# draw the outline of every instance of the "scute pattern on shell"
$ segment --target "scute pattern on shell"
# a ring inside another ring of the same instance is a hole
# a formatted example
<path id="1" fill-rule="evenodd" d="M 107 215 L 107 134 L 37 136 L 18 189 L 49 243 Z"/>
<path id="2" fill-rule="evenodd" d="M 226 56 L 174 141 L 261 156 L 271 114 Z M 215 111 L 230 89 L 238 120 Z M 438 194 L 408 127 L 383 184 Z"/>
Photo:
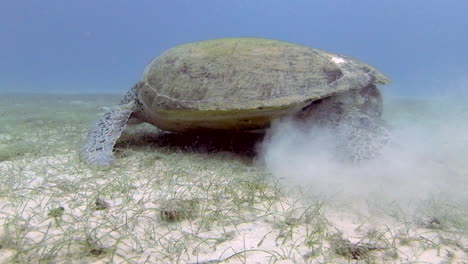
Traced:
<path id="1" fill-rule="evenodd" d="M 145 71 L 142 78 L 143 85 L 140 93 L 145 93 L 143 99 L 147 105 L 159 110 L 191 109 L 196 110 L 212 110 L 255 109 L 259 107 L 277 107 L 299 103 L 308 100 L 317 100 L 334 94 L 364 87 L 373 82 L 385 82 L 385 77 L 371 66 L 351 58 L 303 46 L 275 40 L 251 38 L 236 38 L 232 39 L 220 39 L 186 44 L 170 49 L 152 61 Z M 343 62 L 337 63 L 333 58 L 342 58 Z"/>

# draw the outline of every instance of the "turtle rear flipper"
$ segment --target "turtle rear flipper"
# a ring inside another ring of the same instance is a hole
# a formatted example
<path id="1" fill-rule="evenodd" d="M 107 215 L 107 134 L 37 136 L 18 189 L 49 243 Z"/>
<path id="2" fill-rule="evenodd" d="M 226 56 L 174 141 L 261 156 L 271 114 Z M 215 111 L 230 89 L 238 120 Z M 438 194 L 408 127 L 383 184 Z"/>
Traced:
<path id="1" fill-rule="evenodd" d="M 80 159 L 84 162 L 91 165 L 104 166 L 110 165 L 113 160 L 113 156 L 112 152 L 115 144 L 126 126 L 131 115 L 134 109 L 134 101 L 130 101 L 115 107 L 114 107 L 107 111 L 89 131 L 83 146 L 80 151 Z"/>

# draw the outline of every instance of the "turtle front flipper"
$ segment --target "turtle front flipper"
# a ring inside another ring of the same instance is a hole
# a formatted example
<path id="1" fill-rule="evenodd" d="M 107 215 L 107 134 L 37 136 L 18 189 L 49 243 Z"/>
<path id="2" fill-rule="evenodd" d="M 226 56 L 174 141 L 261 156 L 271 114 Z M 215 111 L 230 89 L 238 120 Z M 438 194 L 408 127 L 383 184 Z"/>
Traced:
<path id="1" fill-rule="evenodd" d="M 350 91 L 313 102 L 302 110 L 298 115 L 299 119 L 308 120 L 317 127 L 324 129 L 328 133 L 333 135 L 332 147 L 335 155 L 338 160 L 354 162 L 358 163 L 362 161 L 374 159 L 382 153 L 385 147 L 391 140 L 391 135 L 385 126 L 384 122 L 381 117 L 382 113 L 382 101 L 381 94 L 374 85 L 370 85 L 358 90 Z"/>
<path id="2" fill-rule="evenodd" d="M 383 121 L 373 116 L 369 116 L 362 113 L 355 112 L 347 115 L 337 127 L 338 133 L 342 142 L 341 141 L 339 152 L 341 153 L 341 157 L 345 160 L 357 163 L 367 160 L 371 160 L 381 155 L 385 147 L 391 141 L 391 134 L 388 129 L 384 126 Z"/>
<path id="3" fill-rule="evenodd" d="M 101 118 L 89 131 L 84 144 L 80 151 L 80 159 L 84 162 L 91 165 L 104 166 L 110 165 L 113 160 L 113 156 L 112 152 L 115 144 L 125 127 L 134 109 L 135 101 L 129 101 L 125 103 L 112 108 L 105 113 Z"/>

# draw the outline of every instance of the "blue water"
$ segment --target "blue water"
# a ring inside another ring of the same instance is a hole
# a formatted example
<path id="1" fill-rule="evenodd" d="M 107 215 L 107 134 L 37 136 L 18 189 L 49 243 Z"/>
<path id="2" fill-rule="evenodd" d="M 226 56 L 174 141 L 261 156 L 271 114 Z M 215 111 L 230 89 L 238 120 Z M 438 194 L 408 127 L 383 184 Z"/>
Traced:
<path id="1" fill-rule="evenodd" d="M 199 40 L 226 37 L 246 36 L 271 38 L 293 42 L 357 57 L 376 66 L 393 79 L 393 83 L 384 88 L 384 92 L 391 95 L 421 97 L 455 95 L 466 96 L 468 88 L 468 1 L 462 0 L 302 0 L 225 0 L 170 0 L 86 0 L 74 1 L 52 0 L 1 0 L 0 5 L 0 92 L 37 92 L 98 93 L 102 92 L 123 93 L 138 79 L 145 65 L 154 57 L 173 45 Z"/>

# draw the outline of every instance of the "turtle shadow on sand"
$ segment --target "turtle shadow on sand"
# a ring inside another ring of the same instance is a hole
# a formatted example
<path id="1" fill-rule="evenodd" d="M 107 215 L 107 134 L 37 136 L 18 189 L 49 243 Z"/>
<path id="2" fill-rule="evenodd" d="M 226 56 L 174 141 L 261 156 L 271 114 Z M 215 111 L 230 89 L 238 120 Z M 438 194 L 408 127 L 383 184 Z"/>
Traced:
<path id="1" fill-rule="evenodd" d="M 115 152 L 122 154 L 122 149 L 146 149 L 157 150 L 166 149 L 172 151 L 177 151 L 190 153 L 211 154 L 218 154 L 221 156 L 228 154 L 232 156 L 240 158 L 244 160 L 252 160 L 256 157 L 258 148 L 267 134 L 263 131 L 217 132 L 199 132 L 185 133 L 167 132 L 156 129 L 139 130 L 131 128 L 122 135 L 120 140 L 115 144 Z"/>

